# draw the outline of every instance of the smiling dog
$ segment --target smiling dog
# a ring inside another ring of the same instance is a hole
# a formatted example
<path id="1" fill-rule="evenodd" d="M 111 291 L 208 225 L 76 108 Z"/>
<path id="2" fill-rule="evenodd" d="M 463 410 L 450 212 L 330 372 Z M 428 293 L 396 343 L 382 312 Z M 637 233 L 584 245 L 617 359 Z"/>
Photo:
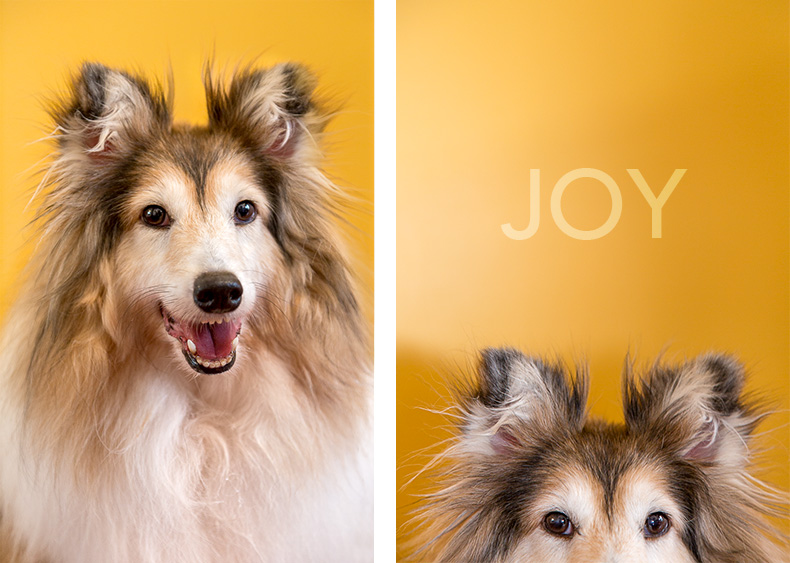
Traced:
<path id="1" fill-rule="evenodd" d="M 57 146 L 39 214 L 40 238 L 4 332 L 0 400 L 0 553 L 2 561 L 125 562 L 369 561 L 372 557 L 372 522 L 369 355 L 366 330 L 332 219 L 337 189 L 321 171 L 317 142 L 328 117 L 314 96 L 315 78 L 300 65 L 284 64 L 265 69 L 247 68 L 225 82 L 206 73 L 207 127 L 172 123 L 171 104 L 160 88 L 142 78 L 97 64 L 85 64 L 74 78 L 70 93 L 52 107 Z"/>

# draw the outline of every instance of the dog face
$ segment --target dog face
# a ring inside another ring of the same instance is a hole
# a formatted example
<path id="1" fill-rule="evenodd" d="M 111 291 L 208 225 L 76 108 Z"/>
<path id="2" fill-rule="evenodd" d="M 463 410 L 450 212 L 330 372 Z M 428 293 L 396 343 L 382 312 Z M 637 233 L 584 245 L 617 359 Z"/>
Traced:
<path id="1" fill-rule="evenodd" d="M 535 480 L 527 486 L 534 487 L 534 494 L 521 496 L 518 524 L 522 535 L 513 543 L 512 551 L 502 558 L 507 561 L 576 562 L 623 562 L 641 561 L 655 563 L 671 561 L 680 563 L 697 561 L 683 539 L 689 532 L 683 508 L 673 493 L 671 471 L 664 470 L 659 462 L 639 458 L 615 447 L 604 429 L 589 428 L 581 439 L 549 451 L 543 467 L 529 478 Z M 617 440 L 629 441 L 627 437 L 617 436 Z"/>
<path id="2" fill-rule="evenodd" d="M 72 233 L 74 249 L 51 251 L 52 259 L 64 262 L 58 269 L 66 282 L 52 289 L 58 316 L 76 318 L 73 304 L 94 297 L 107 333 L 117 342 L 128 341 L 131 333 L 149 351 L 153 342 L 166 343 L 179 364 L 204 375 L 231 370 L 244 343 L 246 326 L 293 314 L 301 294 L 329 294 L 350 311 L 357 311 L 342 259 L 336 259 L 325 205 L 331 185 L 318 170 L 315 139 L 326 122 L 313 99 L 314 79 L 304 68 L 288 64 L 236 74 L 227 87 L 207 76 L 208 127 L 173 125 L 165 95 L 143 79 L 96 64 L 86 64 L 75 78 L 70 95 L 51 111 L 58 126 L 59 153 L 53 168 L 56 181 L 42 213 L 50 217 L 47 228 Z"/>
<path id="3" fill-rule="evenodd" d="M 630 562 L 771 561 L 765 539 L 759 532 L 762 512 L 768 512 L 766 498 L 746 472 L 749 439 L 759 417 L 741 398 L 744 376 L 739 365 L 726 357 L 706 356 L 677 367 L 656 366 L 639 382 L 628 369 L 624 378 L 625 424 L 615 425 L 586 419 L 587 382 L 584 372 L 570 377 L 562 367 L 528 357 L 514 350 L 485 350 L 476 384 L 461 397 L 462 424 L 459 439 L 446 454 L 453 462 L 446 472 L 445 488 L 431 496 L 425 518 L 430 524 L 428 550 L 438 561 L 514 562 Z"/>
<path id="4" fill-rule="evenodd" d="M 240 153 L 228 153 L 226 142 L 198 150 L 192 157 L 199 167 L 206 160 L 214 161 L 202 177 L 196 177 L 176 161 L 160 162 L 143 173 L 127 204 L 129 228 L 119 243 L 115 264 L 125 265 L 118 277 L 119 301 L 140 304 L 141 318 L 158 320 L 154 334 L 172 341 L 176 352 L 182 355 L 190 367 L 200 373 L 218 373 L 230 369 L 235 362 L 239 340 L 246 319 L 265 303 L 256 293 L 266 294 L 269 281 L 282 265 L 282 256 L 272 235 L 266 227 L 271 213 L 268 198 L 255 177 L 251 163 Z"/>

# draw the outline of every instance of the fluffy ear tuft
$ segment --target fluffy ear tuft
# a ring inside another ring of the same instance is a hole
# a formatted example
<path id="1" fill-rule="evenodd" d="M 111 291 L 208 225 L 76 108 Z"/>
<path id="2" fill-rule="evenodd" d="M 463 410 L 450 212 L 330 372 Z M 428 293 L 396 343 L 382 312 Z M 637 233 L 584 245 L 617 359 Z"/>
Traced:
<path id="1" fill-rule="evenodd" d="M 289 159 L 296 153 L 309 137 L 321 131 L 326 120 L 320 116 L 314 96 L 316 80 L 312 73 L 303 66 L 287 62 L 267 69 L 248 69 L 234 76 L 226 89 L 217 82 L 209 70 L 204 74 L 210 127 L 226 131 L 241 139 L 266 155 L 279 159 Z"/>
<path id="2" fill-rule="evenodd" d="M 476 389 L 466 398 L 465 438 L 475 445 L 475 450 L 503 454 L 541 435 L 579 431 L 584 423 L 586 415 L 587 381 L 583 372 L 575 377 L 570 376 L 559 364 L 548 363 L 536 358 L 530 358 L 515 349 L 504 348 L 500 349 L 487 349 L 482 352 Z M 480 439 L 485 440 L 482 449 Z"/>
<path id="3" fill-rule="evenodd" d="M 154 89 L 141 78 L 94 63 L 85 63 L 72 81 L 70 94 L 53 107 L 51 112 L 60 132 L 59 141 L 61 152 L 68 156 L 86 155 L 95 158 L 105 158 L 127 153 L 135 142 L 149 135 L 155 128 L 168 126 L 171 120 L 169 108 L 161 89 Z"/>
<path id="4" fill-rule="evenodd" d="M 626 373 L 624 387 L 625 416 L 627 425 L 636 432 L 663 437 L 666 445 L 688 460 L 742 468 L 746 462 L 748 441 L 760 418 L 751 406 L 745 404 L 742 398 L 745 376 L 742 366 L 732 358 L 720 355 L 706 355 L 677 367 L 654 366 L 639 386 L 632 374 Z"/>

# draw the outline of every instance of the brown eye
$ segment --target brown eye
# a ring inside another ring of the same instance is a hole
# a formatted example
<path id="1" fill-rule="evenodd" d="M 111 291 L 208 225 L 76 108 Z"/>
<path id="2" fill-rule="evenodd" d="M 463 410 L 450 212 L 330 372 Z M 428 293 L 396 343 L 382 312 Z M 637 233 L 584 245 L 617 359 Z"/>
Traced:
<path id="1" fill-rule="evenodd" d="M 255 219 L 257 212 L 255 205 L 250 201 L 245 200 L 237 204 L 234 214 L 234 219 L 237 224 L 246 224 L 251 222 Z"/>
<path id="2" fill-rule="evenodd" d="M 660 537 L 667 533 L 670 528 L 670 521 L 668 516 L 661 512 L 650 513 L 646 519 L 643 530 L 644 537 L 648 539 Z"/>
<path id="3" fill-rule="evenodd" d="M 546 514 L 543 520 L 543 527 L 551 534 L 565 538 L 571 538 L 575 532 L 575 528 L 570 518 L 566 514 L 556 511 Z"/>
<path id="4" fill-rule="evenodd" d="M 170 226 L 170 217 L 163 207 L 156 205 L 150 205 L 143 209 L 141 216 L 142 221 L 147 225 L 158 228 L 164 228 Z"/>

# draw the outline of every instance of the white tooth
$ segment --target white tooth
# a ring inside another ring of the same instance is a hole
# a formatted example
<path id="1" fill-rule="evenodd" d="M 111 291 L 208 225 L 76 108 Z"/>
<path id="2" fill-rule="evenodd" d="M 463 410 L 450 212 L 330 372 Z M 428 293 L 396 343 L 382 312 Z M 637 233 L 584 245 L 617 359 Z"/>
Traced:
<path id="1" fill-rule="evenodd" d="M 237 335 L 232 342 L 232 350 L 234 350 L 235 351 L 239 343 L 239 338 Z"/>
<path id="2" fill-rule="evenodd" d="M 195 355 L 197 350 L 195 345 L 193 341 L 189 340 L 187 340 L 187 345 L 188 349 L 191 354 Z"/>

